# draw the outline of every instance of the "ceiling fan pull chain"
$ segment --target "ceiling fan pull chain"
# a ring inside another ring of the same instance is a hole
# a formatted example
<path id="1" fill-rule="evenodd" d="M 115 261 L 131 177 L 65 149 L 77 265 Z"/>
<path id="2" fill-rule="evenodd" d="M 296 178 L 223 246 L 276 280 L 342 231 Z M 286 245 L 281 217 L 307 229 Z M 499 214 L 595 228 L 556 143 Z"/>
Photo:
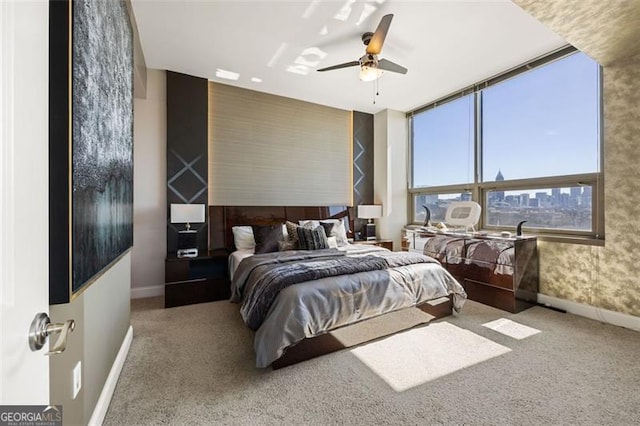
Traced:
<path id="1" fill-rule="evenodd" d="M 374 93 L 373 98 L 373 103 L 375 106 L 376 102 L 376 97 L 379 96 L 379 79 L 375 79 L 377 80 L 374 80 L 374 86 L 372 86 L 373 88 Z"/>

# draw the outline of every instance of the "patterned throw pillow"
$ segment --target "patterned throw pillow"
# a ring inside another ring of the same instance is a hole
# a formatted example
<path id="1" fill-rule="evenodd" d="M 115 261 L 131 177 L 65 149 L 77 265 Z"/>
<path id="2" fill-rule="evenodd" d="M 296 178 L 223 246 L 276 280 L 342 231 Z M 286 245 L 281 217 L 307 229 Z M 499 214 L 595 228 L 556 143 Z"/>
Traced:
<path id="1" fill-rule="evenodd" d="M 324 226 L 327 237 L 331 237 L 332 236 L 336 237 L 337 242 L 338 246 L 343 246 L 349 244 L 346 231 L 345 222 L 341 219 L 324 219 L 320 220 L 302 220 L 298 223 L 302 226 L 310 226 L 314 227 L 320 225 Z"/>
<path id="2" fill-rule="evenodd" d="M 300 226 L 297 228 L 298 240 L 299 248 L 303 250 L 312 250 L 325 249 L 329 248 L 326 234 L 324 228 L 321 226 L 312 229 Z"/>
<path id="3" fill-rule="evenodd" d="M 299 226 L 298 224 L 288 221 L 286 221 L 285 226 L 287 230 L 288 238 L 288 244 L 286 245 L 286 249 L 293 250 L 297 249 L 299 244 L 298 243 L 298 235 L 297 230 Z"/>

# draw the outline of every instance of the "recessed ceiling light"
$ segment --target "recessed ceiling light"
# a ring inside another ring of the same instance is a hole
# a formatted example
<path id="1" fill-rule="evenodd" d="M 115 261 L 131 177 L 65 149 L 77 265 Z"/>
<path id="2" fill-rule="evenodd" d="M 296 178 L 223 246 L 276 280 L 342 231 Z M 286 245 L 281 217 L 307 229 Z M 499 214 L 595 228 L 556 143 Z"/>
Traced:
<path id="1" fill-rule="evenodd" d="M 218 68 L 216 71 L 216 77 L 222 78 L 223 79 L 234 80 L 238 80 L 239 78 L 239 74 L 234 72 L 221 69 Z"/>
<path id="2" fill-rule="evenodd" d="M 253 77 L 252 76 L 251 81 L 257 83 L 261 83 L 263 80 L 261 78 Z"/>

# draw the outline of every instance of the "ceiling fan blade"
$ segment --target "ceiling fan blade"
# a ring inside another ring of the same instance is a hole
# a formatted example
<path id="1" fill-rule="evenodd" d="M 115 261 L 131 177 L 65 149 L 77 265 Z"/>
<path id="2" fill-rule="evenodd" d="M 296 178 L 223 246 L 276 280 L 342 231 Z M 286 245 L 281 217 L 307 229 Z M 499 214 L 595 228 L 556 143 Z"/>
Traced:
<path id="1" fill-rule="evenodd" d="M 378 62 L 378 69 L 386 71 L 389 71 L 402 74 L 406 74 L 408 70 L 408 69 L 388 60 L 384 59 L 380 59 Z"/>
<path id="2" fill-rule="evenodd" d="M 369 54 L 373 54 L 377 55 L 381 52 L 383 45 L 393 17 L 393 14 L 388 14 L 383 16 L 376 30 L 367 47 L 366 52 Z"/>
<path id="3" fill-rule="evenodd" d="M 319 72 L 328 71 L 343 68 L 361 65 L 359 61 L 353 61 L 345 63 L 344 63 L 324 68 L 316 70 Z"/>

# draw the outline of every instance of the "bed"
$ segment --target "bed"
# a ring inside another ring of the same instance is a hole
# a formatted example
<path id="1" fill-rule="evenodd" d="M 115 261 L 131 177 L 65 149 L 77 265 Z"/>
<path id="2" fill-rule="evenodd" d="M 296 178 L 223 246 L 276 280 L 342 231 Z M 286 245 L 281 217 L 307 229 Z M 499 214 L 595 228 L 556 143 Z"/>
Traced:
<path id="1" fill-rule="evenodd" d="M 331 331 L 416 306 L 430 314 L 430 318 L 440 318 L 460 309 L 467 298 L 463 288 L 435 259 L 418 253 L 392 252 L 380 247 L 357 244 L 342 244 L 328 248 L 280 250 L 254 254 L 249 247 L 235 247 L 233 229 L 253 224 L 281 226 L 285 222 L 327 218 L 329 211 L 318 208 L 293 208 L 294 214 L 287 215 L 287 208 L 244 207 L 210 208 L 210 219 L 216 212 L 225 223 L 216 225 L 212 219 L 210 226 L 232 251 L 229 260 L 233 301 L 239 303 L 241 315 L 248 327 L 255 331 L 256 366 L 279 368 L 319 355 L 341 349 L 346 346 L 331 336 Z M 348 211 L 340 220 L 350 220 Z M 210 240 L 216 242 L 216 236 L 210 234 Z M 276 213 L 264 214 L 274 208 Z"/>

